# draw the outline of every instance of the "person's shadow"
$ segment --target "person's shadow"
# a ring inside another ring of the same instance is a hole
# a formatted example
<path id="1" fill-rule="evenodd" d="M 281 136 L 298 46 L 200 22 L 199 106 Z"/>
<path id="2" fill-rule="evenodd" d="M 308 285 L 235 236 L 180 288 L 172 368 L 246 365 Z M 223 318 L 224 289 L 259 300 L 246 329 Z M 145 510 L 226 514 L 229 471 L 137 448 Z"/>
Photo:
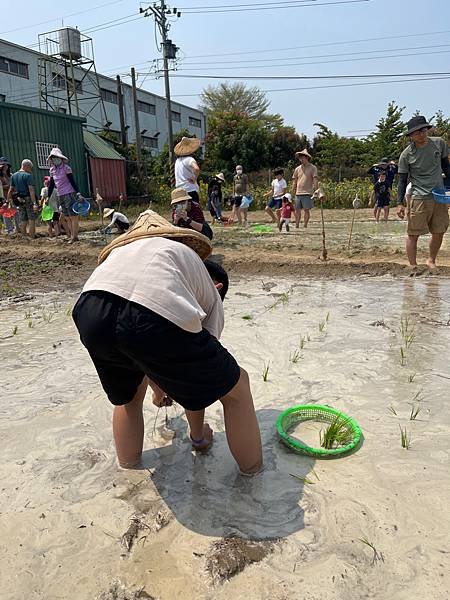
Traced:
<path id="1" fill-rule="evenodd" d="M 152 470 L 152 480 L 159 494 L 178 521 L 187 528 L 199 534 L 222 537 L 234 536 L 250 539 L 274 539 L 287 536 L 304 528 L 303 511 L 299 504 L 303 491 L 304 483 L 293 475 L 306 477 L 313 467 L 314 459 L 295 454 L 279 442 L 274 423 L 280 412 L 270 409 L 257 410 L 262 437 L 265 469 L 262 473 L 251 478 L 241 476 L 231 455 L 223 432 L 215 433 L 214 445 L 207 455 L 194 455 L 189 452 L 190 444 L 187 438 L 185 421 L 180 418 L 171 419 L 170 428 L 176 430 L 176 436 L 170 445 L 146 451 L 143 457 L 144 466 Z"/>

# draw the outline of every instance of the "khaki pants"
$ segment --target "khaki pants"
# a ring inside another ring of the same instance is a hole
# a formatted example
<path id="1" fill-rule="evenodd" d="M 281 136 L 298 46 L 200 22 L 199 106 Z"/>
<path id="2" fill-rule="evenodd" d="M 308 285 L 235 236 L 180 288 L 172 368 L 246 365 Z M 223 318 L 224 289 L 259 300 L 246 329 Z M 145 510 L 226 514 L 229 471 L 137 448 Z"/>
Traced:
<path id="1" fill-rule="evenodd" d="M 413 198 L 408 200 L 406 213 L 407 217 L 407 234 L 417 236 L 429 233 L 442 234 L 446 232 L 449 225 L 448 205 L 436 202 L 432 197 L 427 197 L 423 198 Z"/>

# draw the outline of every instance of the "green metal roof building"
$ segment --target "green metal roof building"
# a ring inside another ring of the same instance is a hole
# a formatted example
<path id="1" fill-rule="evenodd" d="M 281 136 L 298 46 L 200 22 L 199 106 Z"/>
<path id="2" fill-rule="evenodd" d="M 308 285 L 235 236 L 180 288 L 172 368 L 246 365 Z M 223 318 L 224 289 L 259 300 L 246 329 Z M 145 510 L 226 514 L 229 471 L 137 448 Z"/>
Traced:
<path id="1" fill-rule="evenodd" d="M 0 102 L 0 156 L 8 157 L 12 165 L 12 172 L 20 169 L 21 161 L 26 158 L 32 160 L 34 167 L 33 172 L 38 193 L 43 179 L 48 173 L 47 158 L 52 148 L 58 146 L 64 155 L 68 157 L 81 193 L 85 196 L 89 194 L 88 186 L 87 167 L 83 133 L 83 127 L 84 119 L 66 114 L 2 102 Z"/>

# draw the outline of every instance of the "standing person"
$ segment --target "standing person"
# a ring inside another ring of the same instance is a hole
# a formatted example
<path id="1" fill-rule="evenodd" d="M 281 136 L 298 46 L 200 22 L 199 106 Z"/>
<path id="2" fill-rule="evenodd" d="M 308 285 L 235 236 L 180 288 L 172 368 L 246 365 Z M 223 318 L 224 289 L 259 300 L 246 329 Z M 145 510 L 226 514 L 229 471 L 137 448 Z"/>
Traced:
<path id="1" fill-rule="evenodd" d="M 144 436 L 143 402 L 148 385 L 153 391 L 153 404 L 164 407 L 171 398 L 184 407 L 189 427 L 189 441 L 194 451 L 206 452 L 213 443 L 213 431 L 205 421 L 205 409 L 217 401 L 222 403 L 228 445 L 243 475 L 257 474 L 262 468 L 261 438 L 247 374 L 219 341 L 224 323 L 224 314 L 220 292 L 224 297 L 226 282 L 221 282 L 221 273 L 214 269 L 210 275 L 203 261 L 211 253 L 211 245 L 208 239 L 196 231 L 179 229 L 152 211 L 145 211 L 129 231 L 108 246 L 100 254 L 99 265 L 87 281 L 73 311 L 73 317 L 83 344 L 88 350 L 108 399 L 114 405 L 113 432 L 119 465 L 124 468 L 135 468 L 141 465 Z"/>
<path id="2" fill-rule="evenodd" d="M 240 208 L 242 201 L 243 196 L 247 196 L 249 193 L 249 187 L 248 176 L 243 173 L 243 167 L 240 165 L 236 165 L 236 172 L 233 178 L 232 203 L 232 222 L 234 222 L 237 218 L 239 225 L 242 225 L 242 217 Z"/>
<path id="3" fill-rule="evenodd" d="M 398 171 L 398 167 L 394 161 L 389 161 L 388 157 L 383 157 L 379 162 L 374 164 L 367 172 L 370 176 L 372 174 L 374 186 L 378 181 L 380 173 L 384 173 L 386 178 L 385 182 L 388 188 L 392 190 L 394 179 Z"/>
<path id="4" fill-rule="evenodd" d="M 8 202 L 17 208 L 19 215 L 19 224 L 20 232 L 23 236 L 28 234 L 31 238 L 35 238 L 35 222 L 37 218 L 39 210 L 32 173 L 33 165 L 32 161 L 28 159 L 24 159 L 21 165 L 21 169 L 12 175 L 10 187 L 8 194 Z"/>
<path id="5" fill-rule="evenodd" d="M 0 157 L 0 205 L 4 208 L 8 208 L 8 203 L 7 201 L 9 192 L 11 177 L 11 165 L 9 161 L 6 157 Z M 6 229 L 6 233 L 10 235 L 19 230 L 17 212 L 16 215 L 12 217 L 2 215 L 2 219 Z"/>
<path id="6" fill-rule="evenodd" d="M 179 143 L 174 148 L 174 152 L 177 157 L 175 164 L 175 184 L 177 188 L 183 188 L 195 202 L 200 203 L 198 179 L 200 173 L 200 169 L 198 163 L 192 155 L 198 150 L 201 144 L 201 140 L 197 138 L 183 137 Z"/>
<path id="7" fill-rule="evenodd" d="M 222 184 L 225 183 L 225 178 L 222 172 L 215 175 L 211 180 L 208 185 L 208 208 L 210 212 L 212 219 L 212 223 L 214 224 L 216 219 L 220 224 L 222 221 L 222 201 L 223 197 L 222 190 Z"/>
<path id="8" fill-rule="evenodd" d="M 265 212 L 270 216 L 272 223 L 280 223 L 280 215 L 279 211 L 282 204 L 282 199 L 287 190 L 287 184 L 284 178 L 284 172 L 282 168 L 274 170 L 275 177 L 271 183 L 271 190 L 270 190 L 264 194 L 265 197 L 272 196 L 265 208 Z M 275 208 L 275 215 L 273 211 Z"/>
<path id="9" fill-rule="evenodd" d="M 449 148 L 443 138 L 429 136 L 430 125 L 424 116 L 415 116 L 407 122 L 407 134 L 412 142 L 401 154 L 398 167 L 399 178 L 398 187 L 398 216 L 403 219 L 405 214 L 404 198 L 409 177 L 411 184 L 411 197 L 406 206 L 407 226 L 406 253 L 411 267 L 415 270 L 417 266 L 417 245 L 419 237 L 430 232 L 429 256 L 426 262 L 428 269 L 432 270 L 436 269 L 436 259 L 445 233 L 449 224 L 448 205 L 436 202 L 432 194 L 433 188 L 443 188 L 443 176 L 450 177 Z"/>
<path id="10" fill-rule="evenodd" d="M 105 233 L 110 233 L 113 227 L 115 226 L 119 233 L 123 233 L 129 229 L 129 221 L 125 214 L 122 213 L 111 208 L 105 208 L 103 211 L 103 218 L 105 219 L 111 216 L 111 221 L 105 228 Z"/>
<path id="11" fill-rule="evenodd" d="M 59 227 L 59 219 L 60 215 L 59 210 L 59 199 L 56 192 L 55 188 L 50 199 L 48 193 L 48 188 L 50 177 L 46 176 L 43 181 L 43 186 L 41 190 L 40 196 L 41 202 L 41 207 L 49 206 L 53 210 L 53 214 L 52 218 L 48 222 L 48 231 L 49 237 L 53 238 L 58 236 L 60 232 Z"/>
<path id="12" fill-rule="evenodd" d="M 284 223 L 287 233 L 290 229 L 290 225 L 291 217 L 294 212 L 294 207 L 291 200 L 291 193 L 286 193 L 282 199 L 282 204 L 281 208 L 279 212 L 280 218 L 278 226 L 281 233 L 283 225 Z"/>
<path id="13" fill-rule="evenodd" d="M 375 198 L 375 203 L 374 214 L 376 222 L 379 223 L 381 211 L 383 208 L 384 214 L 384 221 L 387 222 L 388 220 L 390 203 L 391 191 L 387 183 L 387 178 L 385 172 L 380 172 L 377 183 L 376 182 L 374 186 Z"/>
<path id="14" fill-rule="evenodd" d="M 189 228 L 201 233 L 212 240 L 213 234 L 212 229 L 206 221 L 203 212 L 199 203 L 195 202 L 187 192 L 182 188 L 177 188 L 171 192 L 172 222 L 179 227 Z"/>
<path id="15" fill-rule="evenodd" d="M 312 197 L 314 192 L 318 187 L 318 175 L 317 168 L 310 162 L 312 157 L 306 149 L 296 152 L 295 156 L 299 159 L 300 165 L 294 171 L 292 179 L 293 183 L 292 188 L 292 195 L 295 195 L 295 226 L 298 230 L 300 224 L 302 208 L 304 211 L 304 228 L 306 228 L 310 219 L 310 210 L 312 209 L 314 202 Z"/>
<path id="16" fill-rule="evenodd" d="M 73 207 L 81 195 L 73 175 L 72 169 L 68 163 L 68 158 L 64 156 L 59 148 L 53 148 L 47 160 L 50 166 L 50 177 L 48 193 L 49 197 L 51 197 L 55 188 L 57 192 L 62 212 L 66 219 L 69 230 L 69 238 L 68 243 L 71 244 L 78 241 L 79 219 L 78 215 L 74 212 Z"/>

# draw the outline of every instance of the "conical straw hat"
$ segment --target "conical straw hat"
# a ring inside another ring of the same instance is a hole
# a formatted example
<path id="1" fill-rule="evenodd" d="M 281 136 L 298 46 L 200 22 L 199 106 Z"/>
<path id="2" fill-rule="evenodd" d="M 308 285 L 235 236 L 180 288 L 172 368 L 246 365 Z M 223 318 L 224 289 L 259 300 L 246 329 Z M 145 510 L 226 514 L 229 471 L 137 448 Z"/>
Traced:
<path id="1" fill-rule="evenodd" d="M 202 260 L 206 259 L 211 253 L 212 247 L 210 240 L 202 234 L 192 229 L 177 227 L 172 224 L 157 213 L 151 210 L 148 210 L 140 214 L 133 226 L 125 233 L 114 240 L 103 249 L 98 258 L 98 264 L 102 263 L 109 255 L 113 249 L 117 248 L 137 240 L 155 237 L 162 237 L 183 243 L 191 248 L 199 255 Z"/>
<path id="2" fill-rule="evenodd" d="M 201 139 L 194 137 L 183 137 L 179 143 L 174 146 L 174 151 L 177 156 L 189 156 L 197 151 L 201 144 Z"/>

